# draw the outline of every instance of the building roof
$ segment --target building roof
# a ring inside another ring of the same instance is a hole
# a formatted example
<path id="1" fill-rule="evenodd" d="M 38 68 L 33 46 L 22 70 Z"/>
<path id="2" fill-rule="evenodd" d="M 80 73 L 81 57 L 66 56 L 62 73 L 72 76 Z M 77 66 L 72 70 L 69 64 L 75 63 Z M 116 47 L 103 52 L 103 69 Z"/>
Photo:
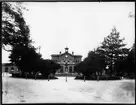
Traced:
<path id="1" fill-rule="evenodd" d="M 74 55 L 67 52 L 60 54 L 53 54 L 50 56 L 54 56 L 58 57 L 63 55 L 68 54 L 74 57 L 83 57 L 80 55 Z"/>
<path id="2" fill-rule="evenodd" d="M 82 55 L 74 55 L 74 57 L 82 57 Z"/>
<path id="3" fill-rule="evenodd" d="M 57 57 L 61 56 L 65 54 L 68 54 L 74 57 L 83 57 L 80 55 L 74 55 L 74 53 L 73 51 L 71 55 L 68 51 L 69 48 L 67 46 L 65 49 L 65 52 L 63 53 L 60 52 L 60 54 L 54 54 L 50 55 L 53 57 Z"/>
<path id="4" fill-rule="evenodd" d="M 9 63 L 2 63 L 2 65 L 7 66 L 13 66 L 15 64 Z"/>

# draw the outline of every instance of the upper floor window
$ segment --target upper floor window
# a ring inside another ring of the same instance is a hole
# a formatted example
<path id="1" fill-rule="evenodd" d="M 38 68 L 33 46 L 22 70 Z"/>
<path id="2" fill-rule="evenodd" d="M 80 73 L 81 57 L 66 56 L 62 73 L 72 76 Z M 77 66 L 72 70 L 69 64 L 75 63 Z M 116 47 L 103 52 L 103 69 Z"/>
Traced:
<path id="1" fill-rule="evenodd" d="M 69 55 L 64 56 L 67 58 L 68 56 Z"/>

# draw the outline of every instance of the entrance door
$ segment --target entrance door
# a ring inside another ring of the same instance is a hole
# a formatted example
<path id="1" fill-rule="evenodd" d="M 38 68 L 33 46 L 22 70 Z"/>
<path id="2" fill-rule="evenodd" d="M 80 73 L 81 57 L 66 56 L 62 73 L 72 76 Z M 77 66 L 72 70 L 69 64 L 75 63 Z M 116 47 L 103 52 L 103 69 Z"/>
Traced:
<path id="1" fill-rule="evenodd" d="M 65 67 L 65 72 L 69 73 L 68 72 L 68 67 Z"/>
<path id="2" fill-rule="evenodd" d="M 70 66 L 69 71 L 71 74 L 72 72 L 72 66 Z"/>
<path id="3" fill-rule="evenodd" d="M 60 71 L 60 73 L 63 73 L 63 66 L 61 66 Z"/>

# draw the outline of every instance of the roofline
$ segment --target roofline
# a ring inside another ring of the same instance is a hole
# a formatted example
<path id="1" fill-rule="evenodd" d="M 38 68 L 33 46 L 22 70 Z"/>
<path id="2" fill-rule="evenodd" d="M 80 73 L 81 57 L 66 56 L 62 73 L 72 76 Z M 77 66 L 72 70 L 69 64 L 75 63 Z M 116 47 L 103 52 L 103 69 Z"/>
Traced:
<path id="1" fill-rule="evenodd" d="M 12 63 L 2 63 L 2 65 L 9 66 L 14 66 L 14 64 Z"/>
<path id="2" fill-rule="evenodd" d="M 76 56 L 81 57 L 83 56 L 81 55 L 74 55 L 76 58 Z"/>
<path id="3" fill-rule="evenodd" d="M 54 56 L 58 57 L 65 54 L 66 53 L 61 53 L 63 54 L 52 54 L 51 56 L 53 57 Z M 82 55 L 73 55 L 69 53 L 68 54 L 74 57 L 82 57 Z"/>

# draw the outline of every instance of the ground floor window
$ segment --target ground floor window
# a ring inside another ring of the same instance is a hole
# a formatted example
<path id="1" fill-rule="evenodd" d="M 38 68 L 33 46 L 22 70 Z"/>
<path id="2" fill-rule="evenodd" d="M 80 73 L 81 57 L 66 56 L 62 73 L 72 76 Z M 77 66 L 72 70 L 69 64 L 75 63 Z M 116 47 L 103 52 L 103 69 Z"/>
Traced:
<path id="1" fill-rule="evenodd" d="M 5 70 L 5 72 L 8 72 L 8 67 L 6 67 Z"/>
<path id="2" fill-rule="evenodd" d="M 72 73 L 72 66 L 70 66 L 69 69 L 69 73 Z"/>
<path id="3" fill-rule="evenodd" d="M 14 70 L 14 67 L 11 67 L 11 70 Z"/>
<path id="4" fill-rule="evenodd" d="M 63 73 L 63 66 L 61 66 L 60 71 L 60 73 Z"/>
<path id="5" fill-rule="evenodd" d="M 65 67 L 65 72 L 68 72 L 68 67 Z"/>

